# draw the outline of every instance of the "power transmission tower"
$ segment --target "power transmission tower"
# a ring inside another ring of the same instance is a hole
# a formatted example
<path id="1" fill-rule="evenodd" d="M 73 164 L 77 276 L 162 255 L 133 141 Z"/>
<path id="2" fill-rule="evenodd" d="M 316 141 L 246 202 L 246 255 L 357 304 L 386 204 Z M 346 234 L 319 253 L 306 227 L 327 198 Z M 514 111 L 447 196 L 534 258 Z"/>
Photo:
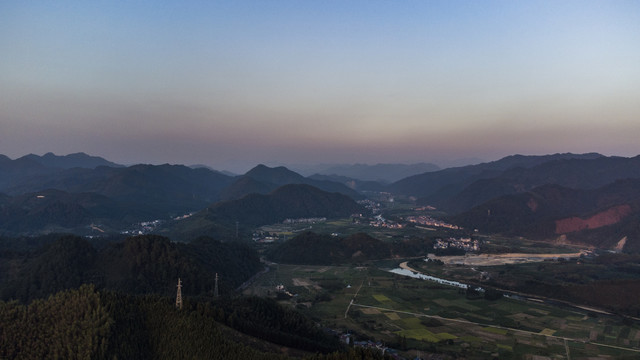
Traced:
<path id="1" fill-rule="evenodd" d="M 214 297 L 218 297 L 219 296 L 218 287 L 218 273 L 216 273 L 215 279 L 214 296 Z"/>
<path id="2" fill-rule="evenodd" d="M 182 299 L 181 290 L 182 286 L 180 278 L 178 280 L 177 290 L 176 303 L 176 308 L 181 309 L 183 304 Z"/>

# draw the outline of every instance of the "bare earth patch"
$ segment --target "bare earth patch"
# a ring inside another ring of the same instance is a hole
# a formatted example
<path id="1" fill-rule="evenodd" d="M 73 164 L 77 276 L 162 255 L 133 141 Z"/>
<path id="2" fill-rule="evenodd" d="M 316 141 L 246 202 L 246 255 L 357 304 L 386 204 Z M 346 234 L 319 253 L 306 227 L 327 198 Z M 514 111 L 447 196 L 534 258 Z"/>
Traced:
<path id="1" fill-rule="evenodd" d="M 293 284 L 295 286 L 310 286 L 312 285 L 310 281 L 308 279 L 296 278 L 292 278 Z"/>
<path id="2" fill-rule="evenodd" d="M 534 254 L 518 253 L 496 254 L 485 254 L 473 255 L 469 254 L 464 256 L 441 256 L 441 257 L 430 255 L 430 258 L 436 259 L 442 261 L 446 264 L 462 264 L 470 266 L 490 266 L 508 264 L 513 264 L 535 262 L 543 261 L 547 259 L 564 258 L 577 258 L 584 253 L 582 252 L 575 253 L 553 254 Z"/>
<path id="3" fill-rule="evenodd" d="M 308 279 L 300 278 L 292 278 L 293 285 L 296 286 L 302 286 L 308 288 L 312 288 L 320 291 L 321 287 L 319 285 Z"/>
<path id="4" fill-rule="evenodd" d="M 381 313 L 381 311 L 377 309 L 373 308 L 363 308 L 359 309 L 365 314 L 370 315 L 376 315 Z"/>

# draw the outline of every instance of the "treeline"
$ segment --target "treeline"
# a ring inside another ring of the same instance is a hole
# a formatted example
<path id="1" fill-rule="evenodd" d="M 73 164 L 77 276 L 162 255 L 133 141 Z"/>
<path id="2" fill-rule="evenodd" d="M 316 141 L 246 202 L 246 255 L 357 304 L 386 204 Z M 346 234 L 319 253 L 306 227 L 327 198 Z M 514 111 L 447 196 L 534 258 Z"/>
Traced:
<path id="1" fill-rule="evenodd" d="M 432 239 L 403 239 L 390 242 L 384 242 L 363 233 L 356 234 L 345 237 L 339 237 L 307 231 L 289 240 L 270 249 L 266 255 L 275 262 L 298 264 L 323 265 L 345 263 L 355 263 L 372 260 L 389 258 L 395 256 L 414 256 L 425 255 L 430 250 L 432 251 L 433 243 Z"/>
<path id="2" fill-rule="evenodd" d="M 171 298 L 154 295 L 137 296 L 113 292 L 98 292 L 93 285 L 84 285 L 79 288 L 58 293 L 46 299 L 39 299 L 26 306 L 17 302 L 0 302 L 0 359 L 49 359 L 53 358 L 80 359 L 287 359 L 278 346 L 271 347 L 275 352 L 264 352 L 255 347 L 262 345 L 256 338 L 248 345 L 236 341 L 239 334 L 217 322 L 220 316 L 226 316 L 229 308 L 237 307 L 238 313 L 250 309 L 256 313 L 249 316 L 254 326 L 273 326 L 276 330 L 279 322 L 284 328 L 278 330 L 295 334 L 309 343 L 328 341 L 324 348 L 312 349 L 307 358 L 317 360 L 384 359 L 381 354 L 371 350 L 359 349 L 340 349 L 324 356 L 321 352 L 335 348 L 335 344 L 310 328 L 308 319 L 289 313 L 276 304 L 254 299 L 234 301 L 230 300 L 223 304 L 207 301 L 200 302 L 186 301 L 182 310 L 176 309 Z M 284 314 L 284 319 L 276 319 Z"/>
<path id="3" fill-rule="evenodd" d="M 86 240 L 77 236 L 65 235 L 54 241 L 45 241 L 41 248 L 22 250 L 7 250 L 0 253 L 0 297 L 5 300 L 16 299 L 25 302 L 44 297 L 65 289 L 76 288 L 83 284 L 93 284 L 99 289 L 109 289 L 134 294 L 156 293 L 167 296 L 175 294 L 177 279 L 183 279 L 183 293 L 188 296 L 212 294 L 215 286 L 215 273 L 219 274 L 219 289 L 221 293 L 230 292 L 262 268 L 257 252 L 245 245 L 238 243 L 224 243 L 208 238 L 199 238 L 190 243 L 173 243 L 168 238 L 152 235 L 132 237 L 120 242 L 116 242 L 97 249 Z"/>

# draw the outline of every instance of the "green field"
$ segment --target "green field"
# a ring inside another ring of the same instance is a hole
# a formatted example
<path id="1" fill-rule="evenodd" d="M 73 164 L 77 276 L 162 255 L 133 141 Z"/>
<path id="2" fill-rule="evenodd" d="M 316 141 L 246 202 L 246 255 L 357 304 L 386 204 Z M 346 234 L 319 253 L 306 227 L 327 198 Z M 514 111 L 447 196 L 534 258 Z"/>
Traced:
<path id="1" fill-rule="evenodd" d="M 417 351 L 457 355 L 473 359 L 489 358 L 498 353 L 500 358 L 520 359 L 532 355 L 565 358 L 568 350 L 572 358 L 606 356 L 632 359 L 640 356 L 640 328 L 637 324 L 625 325 L 620 318 L 590 314 L 573 309 L 556 307 L 540 303 L 503 298 L 495 301 L 480 299 L 470 300 L 465 297 L 464 291 L 430 282 L 392 274 L 375 267 L 274 265 L 270 271 L 262 275 L 245 293 L 276 297 L 275 286 L 281 284 L 297 296 L 281 301 L 294 306 L 328 327 L 355 334 L 356 338 L 380 340 L 409 357 Z"/>

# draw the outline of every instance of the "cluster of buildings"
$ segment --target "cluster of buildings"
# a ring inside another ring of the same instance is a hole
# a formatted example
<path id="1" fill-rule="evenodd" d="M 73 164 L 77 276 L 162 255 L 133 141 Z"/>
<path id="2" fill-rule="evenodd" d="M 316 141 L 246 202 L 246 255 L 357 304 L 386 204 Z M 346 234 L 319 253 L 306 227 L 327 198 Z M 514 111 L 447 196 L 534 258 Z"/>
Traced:
<path id="1" fill-rule="evenodd" d="M 149 221 L 138 223 L 134 229 L 126 230 L 122 231 L 121 234 L 130 235 L 141 235 L 148 234 L 154 231 L 160 225 L 165 221 L 162 220 L 152 220 L 154 221 Z"/>
<path id="2" fill-rule="evenodd" d="M 374 219 L 369 222 L 369 225 L 373 227 L 387 228 L 394 229 L 400 229 L 404 227 L 404 225 L 396 222 L 387 220 L 380 215 L 376 215 Z"/>
<path id="3" fill-rule="evenodd" d="M 397 350 L 388 347 L 383 343 L 379 341 L 378 342 L 374 342 L 370 340 L 365 341 L 353 341 L 353 345 L 359 347 L 375 349 L 379 351 L 384 355 L 389 356 L 394 359 L 405 359 L 398 355 Z M 349 338 L 348 336 L 346 340 L 341 337 L 342 341 L 348 344 Z"/>
<path id="4" fill-rule="evenodd" d="M 367 209 L 371 211 L 372 214 L 376 214 L 380 212 L 381 210 L 381 204 L 377 202 L 367 199 L 365 200 L 361 200 L 357 201 L 357 203 L 363 206 Z M 361 218 L 362 214 L 360 214 Z"/>
<path id="5" fill-rule="evenodd" d="M 280 284 L 276 286 L 276 293 L 278 294 L 282 294 L 290 298 L 293 297 L 297 296 L 298 295 L 294 294 L 287 290 L 285 286 L 281 284 Z"/>
<path id="6" fill-rule="evenodd" d="M 457 230 L 461 228 L 459 226 L 447 223 L 441 220 L 435 219 L 429 216 L 423 215 L 419 216 L 408 216 L 404 219 L 409 222 L 421 225 L 437 227 L 442 227 Z"/>
<path id="7" fill-rule="evenodd" d="M 175 217 L 172 219 L 176 221 L 183 220 L 192 216 L 195 213 L 189 213 L 187 214 Z"/>
<path id="8" fill-rule="evenodd" d="M 433 246 L 435 250 L 436 249 L 441 249 L 456 248 L 471 252 L 480 250 L 480 243 L 477 239 L 465 238 L 449 238 L 447 239 L 437 239 Z"/>
<path id="9" fill-rule="evenodd" d="M 278 234 L 260 231 L 257 231 L 252 234 L 252 239 L 254 242 L 263 243 L 272 243 L 278 240 L 279 238 Z"/>
<path id="10" fill-rule="evenodd" d="M 425 206 L 414 208 L 414 211 L 432 211 L 436 210 L 436 208 L 432 206 L 428 205 Z"/>
<path id="11" fill-rule="evenodd" d="M 314 218 L 307 218 L 289 219 L 285 219 L 282 224 L 290 224 L 307 223 L 311 223 L 311 224 L 320 222 L 324 222 L 328 219 L 325 217 L 318 217 Z"/>

